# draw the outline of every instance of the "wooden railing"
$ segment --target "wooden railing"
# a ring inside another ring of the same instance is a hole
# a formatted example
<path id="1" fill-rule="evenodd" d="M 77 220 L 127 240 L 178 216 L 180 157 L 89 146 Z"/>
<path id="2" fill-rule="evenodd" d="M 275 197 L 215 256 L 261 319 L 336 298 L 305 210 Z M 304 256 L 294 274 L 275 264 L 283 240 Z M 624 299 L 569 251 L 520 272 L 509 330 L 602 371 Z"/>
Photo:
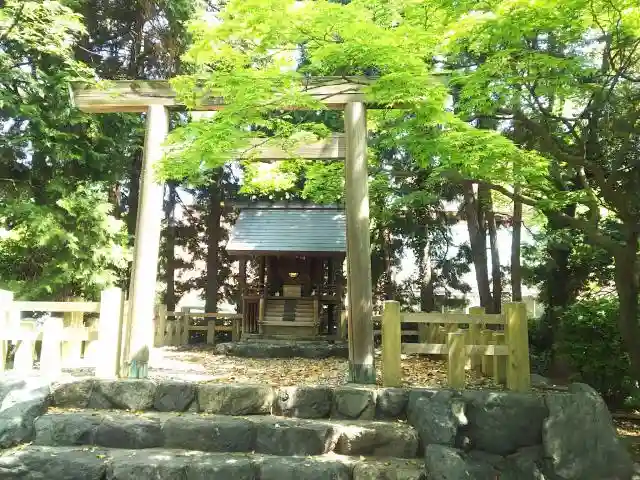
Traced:
<path id="1" fill-rule="evenodd" d="M 123 295 L 121 289 L 113 288 L 102 292 L 100 302 L 58 302 L 14 301 L 12 292 L 0 290 L 0 372 L 7 370 L 11 363 L 14 371 L 28 372 L 34 369 L 34 363 L 39 360 L 40 370 L 44 375 L 58 376 L 64 366 L 77 366 L 77 361 L 84 360 L 84 365 L 96 367 L 96 377 L 112 378 L 117 376 L 120 363 L 123 309 Z M 63 313 L 65 318 L 49 317 L 42 322 L 31 319 L 21 319 L 21 312 Z M 85 314 L 95 314 L 90 318 L 85 318 Z M 41 343 L 40 348 L 36 348 L 37 342 Z"/>
<path id="2" fill-rule="evenodd" d="M 233 341 L 238 341 L 242 333 L 242 315 L 233 313 L 224 313 L 216 312 L 212 313 L 179 311 L 167 311 L 166 305 L 158 305 L 156 312 L 154 343 L 155 347 L 185 345 L 189 344 L 190 333 L 196 331 L 206 332 L 206 344 L 215 344 L 215 335 L 219 332 L 231 332 Z M 197 325 L 193 324 L 193 319 L 204 319 L 207 325 Z M 223 321 L 230 324 L 224 326 Z"/>
<path id="3" fill-rule="evenodd" d="M 398 386 L 402 385 L 401 354 L 448 355 L 448 385 L 453 388 L 462 389 L 465 385 L 465 368 L 475 369 L 487 376 L 492 376 L 497 383 L 506 383 L 508 389 L 519 391 L 526 391 L 530 389 L 530 373 L 526 305 L 522 303 L 512 303 L 503 305 L 503 314 L 486 314 L 482 308 L 477 307 L 471 308 L 469 314 L 459 313 L 401 313 L 398 302 L 386 300 L 382 317 L 382 344 L 383 386 Z M 401 324 L 403 323 L 417 323 L 421 343 L 401 343 Z M 488 329 L 489 324 L 496 329 Z M 466 328 L 459 327 L 466 324 Z"/>

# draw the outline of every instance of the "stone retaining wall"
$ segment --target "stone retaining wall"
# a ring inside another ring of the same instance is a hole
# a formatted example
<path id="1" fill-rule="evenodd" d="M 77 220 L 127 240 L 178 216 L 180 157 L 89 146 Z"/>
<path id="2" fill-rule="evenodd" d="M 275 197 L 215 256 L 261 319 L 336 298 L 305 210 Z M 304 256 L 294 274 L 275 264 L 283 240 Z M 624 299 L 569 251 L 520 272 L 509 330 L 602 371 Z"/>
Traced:
<path id="1" fill-rule="evenodd" d="M 156 383 L 148 380 L 127 380 L 107 381 L 90 378 L 49 385 L 41 380 L 13 379 L 0 380 L 0 447 L 4 448 L 32 440 L 34 434 L 33 421 L 51 405 L 63 409 L 120 409 L 138 411 L 182 412 L 187 411 L 226 415 L 277 415 L 310 419 L 384 420 L 406 422 L 417 431 L 429 479 L 527 479 L 628 480 L 632 478 L 633 465 L 627 452 L 618 440 L 606 405 L 594 390 L 583 384 L 570 385 L 568 392 L 529 393 L 382 388 L 347 386 L 336 387 L 316 386 L 274 388 L 264 385 L 169 382 Z"/>

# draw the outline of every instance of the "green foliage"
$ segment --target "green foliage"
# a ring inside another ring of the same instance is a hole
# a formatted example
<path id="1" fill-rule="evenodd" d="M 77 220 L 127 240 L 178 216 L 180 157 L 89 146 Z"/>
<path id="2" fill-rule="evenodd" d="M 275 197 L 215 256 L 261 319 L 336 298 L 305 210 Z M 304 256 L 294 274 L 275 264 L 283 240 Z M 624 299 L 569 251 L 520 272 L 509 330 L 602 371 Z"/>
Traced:
<path id="1" fill-rule="evenodd" d="M 71 296 L 81 296 L 88 299 L 98 299 L 100 290 L 118 283 L 118 277 L 127 266 L 127 239 L 123 222 L 115 219 L 111 214 L 113 207 L 107 200 L 106 195 L 96 187 L 79 185 L 74 192 L 68 192 L 53 205 L 38 205 L 27 197 L 8 205 L 0 211 L 0 224 L 10 226 L 0 236 L 0 287 L 14 292 L 16 298 L 41 300 Z"/>
<path id="2" fill-rule="evenodd" d="M 608 403 L 617 407 L 633 392 L 635 383 L 632 378 L 629 356 L 622 342 L 622 338 L 618 327 L 619 305 L 615 296 L 581 299 L 571 306 L 562 316 L 558 333 L 557 354 L 568 361 L 571 368 L 575 373 L 574 380 L 587 383 L 600 392 Z"/>
<path id="3" fill-rule="evenodd" d="M 124 140 L 140 137 L 135 123 L 118 114 L 101 120 L 80 112 L 70 105 L 68 83 L 79 78 L 89 78 L 92 72 L 74 59 L 74 45 L 85 31 L 80 16 L 60 1 L 9 1 L 0 12 L 0 188 L 0 275 L 2 287 L 14 291 L 18 298 L 59 300 L 72 294 L 97 300 L 100 289 L 120 282 L 127 260 L 126 239 L 121 222 L 114 217 L 114 205 L 107 193 L 112 185 L 118 181 L 125 167 L 121 154 Z"/>

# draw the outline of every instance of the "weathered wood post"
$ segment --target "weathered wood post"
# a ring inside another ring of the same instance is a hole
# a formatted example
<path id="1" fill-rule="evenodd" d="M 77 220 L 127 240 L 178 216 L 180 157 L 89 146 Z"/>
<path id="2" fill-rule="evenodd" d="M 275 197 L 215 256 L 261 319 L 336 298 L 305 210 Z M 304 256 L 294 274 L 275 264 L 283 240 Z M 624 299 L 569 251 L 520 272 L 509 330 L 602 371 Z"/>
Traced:
<path id="1" fill-rule="evenodd" d="M 167 335 L 166 331 L 167 327 L 167 308 L 166 304 L 159 304 L 157 310 L 155 330 L 156 333 L 155 344 L 156 347 L 161 347 L 166 345 L 166 337 Z"/>
<path id="2" fill-rule="evenodd" d="M 240 317 L 231 317 L 232 333 L 232 341 L 234 342 L 239 342 L 242 336 L 242 316 L 238 316 Z"/>
<path id="3" fill-rule="evenodd" d="M 179 317 L 181 326 L 180 345 L 188 345 L 189 341 L 189 333 L 190 321 L 191 319 L 189 315 L 186 315 L 189 313 L 189 309 L 183 307 L 182 312 L 183 314 Z"/>
<path id="4" fill-rule="evenodd" d="M 503 355 L 493 355 L 493 370 L 494 380 L 496 384 L 504 384 L 506 379 L 506 367 L 507 357 Z M 493 332 L 492 344 L 498 346 L 505 345 L 505 333 L 501 332 Z"/>
<path id="5" fill-rule="evenodd" d="M 505 319 L 506 339 L 509 353 L 507 363 L 507 370 L 506 374 L 507 386 L 510 390 L 522 392 L 528 391 L 531 387 L 530 376 L 530 366 L 528 340 L 528 330 L 526 304 L 520 302 L 515 303 L 508 303 L 504 305 Z"/>
<path id="6" fill-rule="evenodd" d="M 258 311 L 259 333 L 262 334 L 263 332 L 263 323 L 265 319 L 265 307 L 266 307 L 265 303 L 266 301 L 264 297 L 260 297 L 259 302 L 259 306 Z"/>
<path id="7" fill-rule="evenodd" d="M 466 359 L 465 332 L 461 330 L 458 330 L 447 334 L 448 357 L 448 387 L 456 389 L 463 389 L 465 385 L 465 367 Z"/>
<path id="8" fill-rule="evenodd" d="M 470 307 L 469 310 L 470 319 L 469 326 L 469 345 L 481 345 L 481 331 L 482 327 L 481 322 L 477 321 L 479 316 L 485 315 L 485 309 L 482 307 Z M 470 366 L 472 370 L 480 371 L 482 367 L 482 355 L 472 354 L 470 357 Z"/>
<path id="9" fill-rule="evenodd" d="M 355 383 L 374 384 L 376 380 L 374 358 L 374 348 L 372 310 L 372 279 L 370 257 L 370 234 L 368 178 L 366 109 L 363 102 L 346 103 L 344 115 L 346 142 L 345 182 L 347 238 L 348 283 L 349 313 L 348 317 L 350 338 L 350 380 Z"/>
<path id="10" fill-rule="evenodd" d="M 64 325 L 63 318 L 51 317 L 45 321 L 43 328 L 43 333 L 40 360 L 40 370 L 44 376 L 54 377 L 60 374 L 62 366 L 62 340 Z M 95 359 L 101 361 L 96 355 Z"/>
<path id="11" fill-rule="evenodd" d="M 0 331 L 6 332 L 9 327 L 9 321 L 13 300 L 13 293 L 9 291 L 0 290 Z M 3 372 L 6 368 L 6 363 L 8 352 L 8 347 L 9 343 L 7 339 L 0 339 L 0 372 Z"/>
<path id="12" fill-rule="evenodd" d="M 156 166 L 163 156 L 162 146 L 168 133 L 169 117 L 166 107 L 159 105 L 149 105 L 147 110 L 145 139 L 139 193 L 138 209 L 129 297 L 129 320 L 130 330 L 125 347 L 128 376 L 134 378 L 146 378 L 148 369 L 149 351 L 153 344 L 154 338 L 153 321 L 160 239 L 163 201 L 163 186 L 155 180 Z"/>
<path id="13" fill-rule="evenodd" d="M 400 304 L 396 301 L 385 301 L 384 306 L 381 329 L 382 331 L 382 362 L 383 386 L 388 387 L 400 387 L 402 383 L 401 350 L 401 323 Z"/>
<path id="14" fill-rule="evenodd" d="M 483 375 L 489 377 L 493 377 L 493 357 L 490 355 L 482 355 L 482 364 L 481 366 Z M 482 345 L 486 346 L 493 345 L 492 341 L 493 337 L 493 330 L 483 329 L 481 332 L 481 341 Z"/>
<path id="15" fill-rule="evenodd" d="M 19 327 L 19 333 L 20 337 L 18 341 L 14 355 L 14 364 L 13 369 L 17 372 L 28 373 L 33 370 L 34 350 L 36 333 L 35 324 L 31 321 L 23 321 L 18 323 Z"/>
<path id="16" fill-rule="evenodd" d="M 99 329 L 98 338 L 100 355 L 96 368 L 95 374 L 97 378 L 115 378 L 121 373 L 127 372 L 120 372 L 121 364 L 120 366 L 122 340 L 123 306 L 124 299 L 123 292 L 118 288 L 114 287 L 103 291 L 101 295 L 99 321 Z"/>
<path id="17" fill-rule="evenodd" d="M 72 365 L 80 361 L 82 353 L 82 341 L 80 340 L 71 339 L 63 341 L 62 348 L 62 362 L 66 365 Z M 82 312 L 65 312 L 63 315 L 63 323 L 65 327 L 70 327 L 76 330 L 81 327 L 83 327 L 83 318 L 84 316 Z M 66 301 L 71 302 L 81 301 L 77 298 L 70 298 Z"/>
<path id="18" fill-rule="evenodd" d="M 216 344 L 215 343 L 215 336 L 217 317 L 205 317 L 205 321 L 207 322 L 207 332 L 206 343 L 212 345 Z"/>

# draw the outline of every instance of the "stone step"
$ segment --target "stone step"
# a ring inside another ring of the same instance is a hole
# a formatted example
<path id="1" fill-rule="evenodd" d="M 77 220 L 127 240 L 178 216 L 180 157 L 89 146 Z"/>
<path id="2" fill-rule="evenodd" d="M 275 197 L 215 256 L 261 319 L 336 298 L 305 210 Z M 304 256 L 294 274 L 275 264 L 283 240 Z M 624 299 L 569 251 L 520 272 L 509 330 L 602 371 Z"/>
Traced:
<path id="1" fill-rule="evenodd" d="M 88 445 L 110 448 L 143 449 L 163 447 L 211 452 L 252 452 L 279 456 L 337 454 L 382 457 L 414 458 L 418 456 L 418 434 L 414 428 L 405 423 L 395 422 L 332 420 L 308 420 L 269 416 L 250 416 L 246 417 L 189 413 L 179 414 L 153 412 L 136 414 L 120 411 L 98 410 L 78 411 L 52 411 L 36 419 L 34 444 L 50 446 L 65 446 Z"/>
<path id="2" fill-rule="evenodd" d="M 332 455 L 304 457 L 279 457 L 257 454 L 204 453 L 199 451 L 164 449 L 133 450 L 73 447 L 53 447 L 29 445 L 0 453 L 0 477 L 4 480 L 106 480 L 145 480 L 168 479 L 193 480 L 213 479 L 228 480 L 369 480 L 382 479 L 419 480 L 424 478 L 423 460 L 385 459 L 373 459 Z"/>

